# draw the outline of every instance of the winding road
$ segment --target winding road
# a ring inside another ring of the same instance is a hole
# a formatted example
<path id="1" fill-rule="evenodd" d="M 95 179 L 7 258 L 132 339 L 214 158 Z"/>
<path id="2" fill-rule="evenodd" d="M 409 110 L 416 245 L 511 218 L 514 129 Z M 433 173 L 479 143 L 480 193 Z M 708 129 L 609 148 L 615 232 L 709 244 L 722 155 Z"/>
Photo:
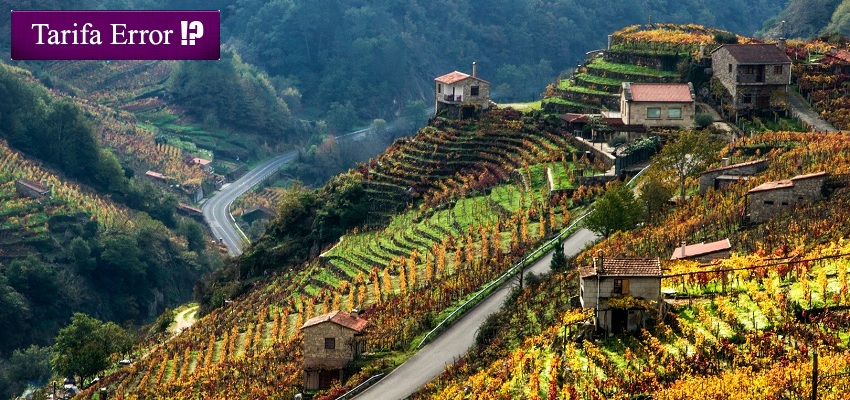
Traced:
<path id="1" fill-rule="evenodd" d="M 472 347 L 478 327 L 482 325 L 487 316 L 500 310 L 515 283 L 517 278 L 510 280 L 471 310 L 413 356 L 377 383 L 354 398 L 361 400 L 397 400 L 406 398 L 443 372 L 446 366 L 452 364 L 460 358 Z M 596 241 L 599 237 L 589 230 L 581 228 L 564 241 L 565 256 L 574 257 L 589 243 Z M 526 269 L 525 275 L 532 273 L 538 274 L 548 272 L 552 256 L 552 250 Z"/>
<path id="2" fill-rule="evenodd" d="M 243 234 L 237 231 L 232 217 L 229 211 L 232 203 L 240 196 L 261 182 L 271 174 L 276 171 L 284 164 L 293 160 L 298 154 L 297 149 L 271 158 L 264 161 L 234 182 L 224 185 L 223 188 L 201 206 L 205 220 L 210 227 L 214 236 L 228 248 L 228 252 L 233 256 L 239 256 L 242 252 L 241 244 L 244 238 Z"/>
<path id="3" fill-rule="evenodd" d="M 245 238 L 244 234 L 238 231 L 234 220 L 229 212 L 231 204 L 239 197 L 263 181 L 274 172 L 281 168 L 283 164 L 291 161 L 298 155 L 298 149 L 267 159 L 261 163 L 234 182 L 223 185 L 222 189 L 204 203 L 201 207 L 205 220 L 212 230 L 214 237 L 226 246 L 230 255 L 235 256 L 242 254 L 241 246 Z M 364 139 L 370 131 L 369 127 L 338 136 L 336 140 L 345 140 L 356 141 Z"/>

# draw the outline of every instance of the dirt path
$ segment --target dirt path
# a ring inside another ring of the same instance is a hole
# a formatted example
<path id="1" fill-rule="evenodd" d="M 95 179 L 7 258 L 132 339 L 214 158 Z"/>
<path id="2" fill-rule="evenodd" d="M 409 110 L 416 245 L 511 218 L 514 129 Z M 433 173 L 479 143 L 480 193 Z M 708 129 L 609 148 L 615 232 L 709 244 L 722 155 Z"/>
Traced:
<path id="1" fill-rule="evenodd" d="M 810 126 L 812 130 L 822 132 L 839 132 L 836 128 L 821 118 L 819 114 L 812 109 L 799 93 L 793 90 L 789 90 L 788 101 L 789 108 L 791 111 L 791 115 L 800 119 Z"/>
<path id="2" fill-rule="evenodd" d="M 184 309 L 178 313 L 175 317 L 174 324 L 170 328 L 171 332 L 176 335 L 184 330 L 189 328 L 196 320 L 197 312 L 199 307 L 196 303 Z"/>

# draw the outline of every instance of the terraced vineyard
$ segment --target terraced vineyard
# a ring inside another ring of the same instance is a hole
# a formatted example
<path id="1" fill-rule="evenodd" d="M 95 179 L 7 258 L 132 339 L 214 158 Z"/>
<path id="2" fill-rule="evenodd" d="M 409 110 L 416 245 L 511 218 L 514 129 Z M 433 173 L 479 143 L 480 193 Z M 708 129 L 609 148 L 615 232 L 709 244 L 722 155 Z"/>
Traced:
<path id="1" fill-rule="evenodd" d="M 5 141 L 0 141 L 0 183 L 0 228 L 0 258 L 13 258 L 26 255 L 39 246 L 49 244 L 48 231 L 49 227 L 48 220 L 81 213 L 97 220 L 103 227 L 114 227 L 128 220 L 127 210 L 93 193 L 87 191 L 77 185 L 65 183 L 54 174 L 47 171 L 38 164 L 31 161 L 20 153 L 9 148 Z M 43 184 L 51 189 L 51 198 L 38 199 L 17 195 L 15 185 L 16 179 L 26 179 Z"/>
<path id="2" fill-rule="evenodd" d="M 416 398 L 453 398 L 461 390 L 472 398 L 631 399 L 649 396 L 660 399 L 809 398 L 812 390 L 812 356 L 819 352 L 818 399 L 839 399 L 847 396 L 850 380 L 844 373 L 850 365 L 850 316 L 847 312 L 850 262 L 850 244 L 844 236 L 850 226 L 850 188 L 843 177 L 850 169 L 850 140 L 839 134 L 822 135 L 782 132 L 757 135 L 729 148 L 728 154 L 739 156 L 760 148 L 771 167 L 751 181 L 723 191 L 710 190 L 669 213 L 663 221 L 629 232 L 617 233 L 577 256 L 575 265 L 588 265 L 591 256 L 600 250 L 610 257 L 660 257 L 665 261 L 683 235 L 696 241 L 730 237 L 735 252 L 732 257 L 707 266 L 692 262 L 664 262 L 663 290 L 668 293 L 669 313 L 661 320 L 634 335 L 620 335 L 589 341 L 581 325 L 591 317 L 588 312 L 571 309 L 569 299 L 578 292 L 575 272 L 557 274 L 530 291 L 497 316 L 498 333 L 470 353 L 476 356 L 455 364 Z M 828 170 L 835 172 L 827 186 L 828 201 L 801 206 L 761 226 L 738 226 L 746 190 L 760 183 L 795 175 L 800 167 L 805 172 Z"/>
<path id="3" fill-rule="evenodd" d="M 573 196 L 550 197 L 544 170 L 557 164 L 591 169 L 586 160 L 573 160 L 569 138 L 558 129 L 512 111 L 494 110 L 477 121 L 453 122 L 441 121 L 419 132 L 413 139 L 401 139 L 379 158 L 350 172 L 361 177 L 368 189 L 400 212 L 374 211 L 389 222 L 379 229 L 360 229 L 347 233 L 337 245 L 315 260 L 263 279 L 249 292 L 202 318 L 189 330 L 151 352 L 136 364 L 105 379 L 106 385 L 129 400 L 155 395 L 171 398 L 227 398 L 238 392 L 249 398 L 274 393 L 285 397 L 294 394 L 301 381 L 300 360 L 301 338 L 296 329 L 309 318 L 335 309 L 363 309 L 373 328 L 367 335 L 368 347 L 378 353 L 367 358 L 364 368 L 348 382 L 350 386 L 393 363 L 390 351 L 407 349 L 415 337 L 430 329 L 441 314 L 502 272 L 537 241 L 570 223 Z M 584 197 L 600 192 L 601 188 L 580 186 Z M 436 205 L 435 209 L 415 206 L 422 203 Z"/>

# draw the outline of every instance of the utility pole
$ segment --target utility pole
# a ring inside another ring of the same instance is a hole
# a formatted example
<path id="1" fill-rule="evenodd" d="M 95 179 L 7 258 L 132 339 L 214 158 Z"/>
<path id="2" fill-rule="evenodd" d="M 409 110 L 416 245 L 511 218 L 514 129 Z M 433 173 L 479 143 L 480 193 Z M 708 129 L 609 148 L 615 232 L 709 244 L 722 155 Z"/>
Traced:
<path id="1" fill-rule="evenodd" d="M 817 400 L 818 378 L 818 353 L 816 347 L 813 354 L 812 371 L 812 388 L 810 400 Z"/>

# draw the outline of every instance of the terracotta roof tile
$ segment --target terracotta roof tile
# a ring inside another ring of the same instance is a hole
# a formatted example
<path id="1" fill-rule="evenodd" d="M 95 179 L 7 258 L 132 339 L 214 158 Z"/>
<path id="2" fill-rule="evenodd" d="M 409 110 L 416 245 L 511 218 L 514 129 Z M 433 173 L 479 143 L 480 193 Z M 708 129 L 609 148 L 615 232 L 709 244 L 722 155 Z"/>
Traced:
<path id="1" fill-rule="evenodd" d="M 825 56 L 833 58 L 842 62 L 849 63 L 850 63 L 850 53 L 846 50 L 840 49 L 842 50 L 838 50 L 833 54 L 834 53 L 829 53 Z"/>
<path id="2" fill-rule="evenodd" d="M 689 84 L 654 84 L 632 83 L 629 85 L 631 93 L 631 101 L 642 102 L 693 102 L 694 100 Z"/>
<path id="3" fill-rule="evenodd" d="M 349 313 L 343 312 L 338 310 L 333 312 L 312 318 L 305 322 L 300 328 L 301 329 L 327 322 L 332 322 L 336 324 L 353 330 L 357 332 L 361 332 L 365 329 L 369 322 L 365 319 L 359 318 L 352 318 Z"/>
<path id="4" fill-rule="evenodd" d="M 740 64 L 790 64 L 791 60 L 785 53 L 774 44 L 725 44 L 715 50 L 715 52 L 725 48 L 735 60 Z"/>
<path id="5" fill-rule="evenodd" d="M 435 81 L 446 84 L 453 84 L 469 78 L 488 83 L 488 82 L 484 80 L 477 77 L 473 77 L 470 75 L 462 72 L 456 71 L 452 72 L 436 78 L 435 77 Z"/>
<path id="6" fill-rule="evenodd" d="M 738 168 L 753 165 L 764 162 L 766 162 L 766 159 L 759 159 L 741 163 L 735 164 L 723 167 L 719 167 L 704 171 L 701 175 L 703 174 L 720 171 L 730 169 Z"/>
<path id="7" fill-rule="evenodd" d="M 160 179 L 166 179 L 166 177 L 162 174 L 161 173 L 150 170 L 149 170 L 144 174 L 147 176 Z"/>
<path id="8" fill-rule="evenodd" d="M 732 249 L 728 238 L 719 241 L 708 243 L 700 243 L 676 248 L 671 256 L 671 260 L 681 259 L 685 258 L 696 257 L 703 255 Z"/>
<path id="9" fill-rule="evenodd" d="M 607 258 L 603 258 L 602 268 L 599 274 L 601 276 L 656 276 L 660 277 L 662 274 L 659 258 L 647 259 L 629 259 Z M 586 266 L 581 268 L 581 278 L 595 276 L 596 272 L 593 266 Z M 599 258 L 594 258 L 595 264 Z"/>
<path id="10" fill-rule="evenodd" d="M 749 191 L 748 193 L 752 193 L 757 192 L 773 190 L 792 187 L 794 186 L 794 181 L 822 177 L 826 176 L 826 172 L 817 172 L 815 173 L 805 174 L 796 176 L 790 179 L 779 180 L 770 182 L 767 182 L 757 186 Z"/>

